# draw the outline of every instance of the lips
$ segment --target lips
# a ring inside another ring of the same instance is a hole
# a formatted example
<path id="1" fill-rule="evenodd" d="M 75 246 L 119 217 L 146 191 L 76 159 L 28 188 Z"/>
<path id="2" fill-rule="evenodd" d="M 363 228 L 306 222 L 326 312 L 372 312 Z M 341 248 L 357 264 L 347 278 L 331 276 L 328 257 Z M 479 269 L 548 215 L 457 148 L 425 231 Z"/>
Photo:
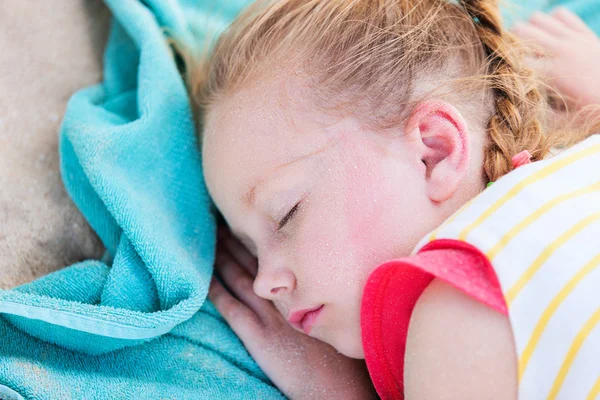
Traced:
<path id="1" fill-rule="evenodd" d="M 313 308 L 301 310 L 290 313 L 288 320 L 290 323 L 292 325 L 298 329 L 302 330 L 308 335 L 316 321 L 324 306 L 325 305 L 321 305 Z"/>

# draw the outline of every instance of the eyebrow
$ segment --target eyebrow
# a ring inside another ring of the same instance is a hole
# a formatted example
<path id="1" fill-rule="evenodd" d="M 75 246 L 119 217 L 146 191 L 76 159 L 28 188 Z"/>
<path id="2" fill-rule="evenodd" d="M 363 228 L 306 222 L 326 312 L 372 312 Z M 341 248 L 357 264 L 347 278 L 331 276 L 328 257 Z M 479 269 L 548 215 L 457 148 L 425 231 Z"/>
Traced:
<path id="1" fill-rule="evenodd" d="M 257 192 L 260 192 L 260 187 L 264 182 L 264 178 L 256 180 L 254 184 L 250 186 L 249 190 L 242 196 L 242 200 L 243 204 L 250 208 L 253 206 L 255 201 Z M 246 235 L 230 227 L 231 231 L 233 235 L 240 239 L 244 239 L 250 241 L 252 240 Z"/>
<path id="2" fill-rule="evenodd" d="M 249 207 L 251 207 L 254 205 L 255 199 L 257 192 L 260 192 L 260 188 L 265 182 L 265 178 L 261 178 L 256 180 L 253 186 L 249 185 L 250 189 L 242 196 L 243 203 Z M 330 146 L 327 145 L 313 152 L 304 155 L 296 159 L 294 159 L 283 164 L 274 169 L 272 172 L 274 172 L 284 167 L 306 159 L 311 156 L 319 153 L 325 150 Z"/>
<path id="3" fill-rule="evenodd" d="M 260 186 L 264 183 L 264 179 L 258 179 L 254 185 L 243 195 L 242 199 L 244 204 L 249 207 L 252 207 L 254 204 L 257 192 L 260 192 Z"/>
<path id="4" fill-rule="evenodd" d="M 250 188 L 242 197 L 243 204 L 249 207 L 253 207 L 255 200 L 257 192 L 258 194 L 261 190 L 261 186 L 265 184 L 265 178 L 260 178 L 255 181 L 253 186 L 249 185 Z M 305 155 L 299 158 L 285 163 L 274 169 L 272 172 L 274 172 L 284 167 L 306 158 L 313 154 L 321 151 L 320 149 L 319 151 Z"/>

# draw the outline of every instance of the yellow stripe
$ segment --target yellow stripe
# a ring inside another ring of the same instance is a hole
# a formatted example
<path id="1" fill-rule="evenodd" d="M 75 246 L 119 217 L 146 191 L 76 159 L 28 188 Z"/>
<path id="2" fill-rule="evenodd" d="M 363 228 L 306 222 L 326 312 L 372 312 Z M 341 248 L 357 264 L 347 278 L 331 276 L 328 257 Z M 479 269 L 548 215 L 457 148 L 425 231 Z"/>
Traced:
<path id="1" fill-rule="evenodd" d="M 558 249 L 586 227 L 599 219 L 600 219 L 600 213 L 595 213 L 585 218 L 577 223 L 547 246 L 528 268 L 520 277 L 514 285 L 505 294 L 507 305 L 510 307 L 518 295 L 525 286 L 533 277 L 542 266 L 554 253 Z"/>
<path id="2" fill-rule="evenodd" d="M 555 399 L 580 349 L 588 336 L 598 323 L 600 320 L 600 309 L 599 307 L 577 335 L 574 340 L 568 352 L 551 389 L 548 400 L 552 400 Z"/>
<path id="3" fill-rule="evenodd" d="M 595 400 L 598 396 L 600 393 L 600 376 L 596 381 L 589 394 L 587 395 L 586 400 Z"/>
<path id="4" fill-rule="evenodd" d="M 523 180 L 516 185 L 493 205 L 489 208 L 472 223 L 463 230 L 459 236 L 459 240 L 464 241 L 469 234 L 506 203 L 513 198 L 527 186 L 543 179 L 565 167 L 575 162 L 600 151 L 600 145 L 593 145 L 581 151 L 561 159 L 534 173 Z"/>
<path id="5" fill-rule="evenodd" d="M 545 329 L 553 315 L 561 304 L 575 288 L 585 276 L 591 272 L 600 262 L 600 254 L 597 254 L 594 258 L 585 265 L 561 290 L 553 299 L 544 311 L 533 332 L 525 348 L 519 361 L 519 381 L 521 381 L 527 366 L 536 347 Z"/>
<path id="6" fill-rule="evenodd" d="M 548 202 L 514 227 L 506 234 L 499 241 L 486 255 L 490 262 L 495 258 L 504 247 L 522 231 L 533 223 L 543 215 L 558 205 L 566 201 L 591 192 L 600 190 L 600 182 L 596 182 L 596 183 L 581 189 L 559 196 Z"/>
<path id="7" fill-rule="evenodd" d="M 441 225 L 430 235 L 429 240 L 429 241 L 433 241 L 437 239 L 437 235 L 441 229 L 449 224 L 455 220 L 463 211 L 467 209 L 470 204 L 478 197 L 476 197 L 470 200 L 465 204 L 456 212 L 445 222 Z"/>

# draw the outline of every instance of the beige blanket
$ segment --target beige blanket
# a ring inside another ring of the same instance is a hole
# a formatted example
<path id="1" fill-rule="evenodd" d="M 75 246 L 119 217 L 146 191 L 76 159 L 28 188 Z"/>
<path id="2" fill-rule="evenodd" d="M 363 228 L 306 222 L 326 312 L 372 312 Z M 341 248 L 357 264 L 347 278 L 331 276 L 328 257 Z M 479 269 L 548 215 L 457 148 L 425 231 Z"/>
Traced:
<path id="1" fill-rule="evenodd" d="M 29 281 L 84 259 L 102 257 L 103 246 L 67 194 L 60 178 L 58 152 L 58 132 L 68 98 L 78 89 L 100 81 L 102 74 L 102 57 L 108 33 L 110 14 L 100 0 L 61 0 L 41 1 L 1 0 L 0 5 L 0 104 L 0 288 L 6 289 Z"/>

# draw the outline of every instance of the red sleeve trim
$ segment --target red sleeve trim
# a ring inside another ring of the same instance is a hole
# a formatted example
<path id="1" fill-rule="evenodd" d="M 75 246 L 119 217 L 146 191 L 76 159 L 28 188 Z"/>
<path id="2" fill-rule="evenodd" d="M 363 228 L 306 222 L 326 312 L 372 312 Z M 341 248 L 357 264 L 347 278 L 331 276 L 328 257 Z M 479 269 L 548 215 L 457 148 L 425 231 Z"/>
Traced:
<path id="1" fill-rule="evenodd" d="M 447 282 L 471 297 L 489 306 L 504 315 L 508 315 L 507 307 L 496 272 L 484 253 L 472 245 L 457 240 L 445 239 L 439 239 L 428 244 L 419 251 L 419 255 L 434 251 L 442 251 L 448 255 L 441 259 L 436 256 L 436 263 L 421 264 L 417 267 L 422 267 L 437 278 Z"/>
<path id="2" fill-rule="evenodd" d="M 361 309 L 361 333 L 366 362 L 374 385 L 382 399 L 403 399 L 403 381 L 404 361 L 406 341 L 411 314 L 418 299 L 425 289 L 434 278 L 441 279 L 503 314 L 507 314 L 507 309 L 497 277 L 491 265 L 483 253 L 471 245 L 455 240 L 441 239 L 428 244 L 415 256 L 392 260 L 382 264 L 371 273 L 363 290 Z"/>
<path id="3" fill-rule="evenodd" d="M 383 264 L 376 269 L 369 277 L 363 292 L 363 298 L 361 308 L 361 334 L 366 363 L 373 383 L 381 399 L 403 399 L 403 369 L 406 339 L 410 317 L 417 299 L 433 279 L 433 276 L 416 268 L 410 263 L 399 260 L 394 260 Z M 396 321 L 395 332 L 389 332 L 389 326 L 394 323 L 388 320 L 389 316 Z M 401 293 L 401 301 L 399 296 L 394 298 L 393 305 L 390 301 L 390 293 Z M 387 348 L 392 344 L 398 344 L 397 351 L 392 353 Z M 393 342 L 387 340 L 392 334 Z"/>

